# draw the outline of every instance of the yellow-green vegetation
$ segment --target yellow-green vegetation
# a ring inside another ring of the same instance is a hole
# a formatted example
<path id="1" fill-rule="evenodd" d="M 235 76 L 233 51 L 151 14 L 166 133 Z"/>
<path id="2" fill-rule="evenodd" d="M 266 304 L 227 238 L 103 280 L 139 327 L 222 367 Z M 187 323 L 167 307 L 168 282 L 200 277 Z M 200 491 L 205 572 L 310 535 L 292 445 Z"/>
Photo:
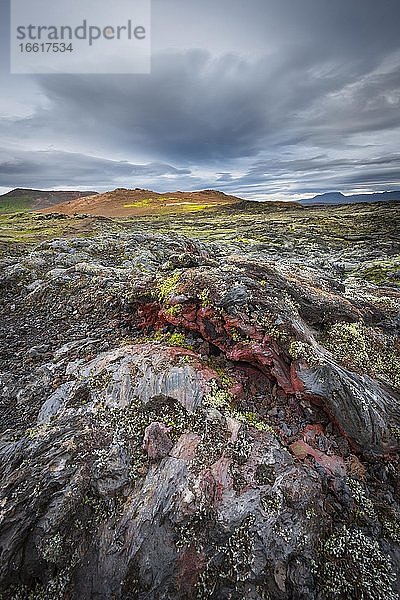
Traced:
<path id="1" fill-rule="evenodd" d="M 32 209 L 33 202 L 32 197 L 28 195 L 24 196 L 23 195 L 16 197 L 6 197 L 0 198 L 0 213 L 14 213 L 28 211 Z"/>
<path id="2" fill-rule="evenodd" d="M 239 238 L 235 238 L 235 240 L 236 242 L 250 245 L 254 245 L 259 243 L 259 240 L 250 238 L 246 238 L 238 237 Z"/>
<path id="3" fill-rule="evenodd" d="M 179 317 L 182 313 L 182 306 L 178 304 L 176 305 L 172 305 L 165 309 L 165 312 L 172 317 Z"/>
<path id="4" fill-rule="evenodd" d="M 214 379 L 210 384 L 210 392 L 205 396 L 204 401 L 205 404 L 213 408 L 225 410 L 230 410 L 233 398 L 227 391 L 219 387 L 218 383 Z"/>
<path id="5" fill-rule="evenodd" d="M 215 208 L 215 204 L 204 204 L 188 203 L 184 203 L 180 204 L 178 203 L 174 205 L 172 205 L 168 208 L 185 212 L 199 212 L 205 210 L 209 208 Z"/>
<path id="6" fill-rule="evenodd" d="M 210 384 L 211 389 L 209 393 L 205 396 L 204 401 L 205 405 L 218 410 L 223 414 L 238 420 L 261 431 L 267 431 L 273 434 L 275 433 L 271 426 L 252 412 L 242 412 L 234 408 L 232 395 L 227 391 L 219 386 L 217 381 L 213 380 Z"/>
<path id="7" fill-rule="evenodd" d="M 217 204 L 199 204 L 171 197 L 147 198 L 130 203 L 126 200 L 126 207 L 143 208 L 154 207 L 154 214 L 145 216 L 117 217 L 112 220 L 113 229 L 132 227 L 136 228 L 139 222 L 142 229 L 152 231 L 156 228 L 160 232 L 182 234 L 202 240 L 232 242 L 239 240 L 250 247 L 254 240 L 269 247 L 274 251 L 286 246 L 289 237 L 292 242 L 303 249 L 309 245 L 314 249 L 321 245 L 332 250 L 353 248 L 352 236 L 359 238 L 364 235 L 374 234 L 377 242 L 384 241 L 388 234 L 396 232 L 399 208 L 382 202 L 382 206 L 368 205 L 362 207 L 314 207 L 301 210 L 289 206 L 282 208 L 262 204 L 255 210 L 237 209 L 233 211 Z M 60 236 L 60 226 L 74 225 L 74 217 L 57 224 L 55 232 L 44 232 L 43 239 Z M 14 218 L 14 234 L 25 229 L 24 217 L 33 216 L 27 213 Z M 97 224 L 100 231 L 104 224 L 109 229 L 111 222 Z M 289 231 L 289 225 L 296 224 L 295 231 Z M 53 221 L 42 222 L 48 227 Z M 0 221 L 0 234 L 4 228 Z M 33 238 L 28 231 L 25 237 Z M 360 257 L 364 250 L 360 247 Z"/>
<path id="8" fill-rule="evenodd" d="M 365 263 L 357 270 L 353 272 L 353 274 L 377 285 L 388 284 L 400 286 L 400 256 L 396 256 L 392 258 L 383 260 L 376 260 Z"/>
<path id="9" fill-rule="evenodd" d="M 273 428 L 264 421 L 259 418 L 256 413 L 252 412 L 245 412 L 233 411 L 232 415 L 236 417 L 240 421 L 254 427 L 260 431 L 268 431 L 274 433 Z"/>
<path id="10" fill-rule="evenodd" d="M 216 207 L 216 205 L 212 203 L 201 204 L 193 202 L 182 200 L 172 197 L 159 197 L 155 198 L 150 198 L 139 200 L 135 202 L 126 203 L 122 206 L 125 208 L 139 208 L 137 209 L 152 207 L 154 211 L 160 214 L 171 214 L 176 212 L 180 213 L 191 212 L 197 212 Z"/>
<path id="11" fill-rule="evenodd" d="M 218 366 L 210 365 L 214 370 L 218 374 L 219 380 L 221 383 L 224 389 L 227 389 L 232 386 L 234 382 L 232 378 L 227 374 L 223 368 Z"/>
<path id="12" fill-rule="evenodd" d="M 5 215 L 0 215 L 0 243 L 27 243 L 25 244 L 35 243 L 41 240 L 50 239 L 63 235 L 66 229 L 66 222 L 62 219 L 38 219 L 35 215 L 27 213 L 23 215 L 17 215 L 13 214 Z"/>
<path id="13" fill-rule="evenodd" d="M 170 333 L 168 332 L 164 333 L 158 330 L 153 337 L 152 340 L 172 346 L 184 347 L 190 349 L 193 347 L 186 343 L 186 336 L 182 333 L 176 332 Z"/>
<path id="14" fill-rule="evenodd" d="M 210 291 L 208 288 L 204 288 L 198 295 L 198 297 L 201 303 L 201 306 L 204 308 L 210 306 Z"/>
<path id="15" fill-rule="evenodd" d="M 27 428 L 24 433 L 24 436 L 28 438 L 30 440 L 35 440 L 41 438 L 45 436 L 49 433 L 49 425 L 46 423 L 38 425 L 37 425 L 33 427 Z"/>
<path id="16" fill-rule="evenodd" d="M 44 215 L 36 213 L 26 212 L 27 213 L 0 214 L 0 245 L 15 244 L 36 244 L 40 242 L 63 237 L 92 237 L 99 234 L 104 226 L 104 222 L 95 223 L 91 220 L 90 224 L 84 219 L 77 217 L 69 217 Z M 115 226 L 107 223 L 107 230 Z"/>
<path id="17" fill-rule="evenodd" d="M 147 198 L 149 199 L 145 199 L 139 200 L 133 203 L 128 203 L 123 205 L 125 209 L 126 208 L 140 208 L 149 206 L 155 202 L 152 198 Z"/>
<path id="18" fill-rule="evenodd" d="M 361 371 L 381 379 L 395 387 L 400 385 L 400 359 L 393 346 L 383 340 L 379 331 L 360 322 L 351 323 L 339 322 L 331 327 L 323 341 L 324 346 L 333 353 L 336 358 L 349 368 Z"/>
<path id="19" fill-rule="evenodd" d="M 280 326 L 275 325 L 276 319 L 274 315 L 267 311 L 265 312 L 256 318 L 254 318 L 254 324 L 262 326 L 266 334 L 267 334 L 274 339 L 283 343 L 288 343 L 290 338 L 287 332 Z"/>
<path id="20" fill-rule="evenodd" d="M 181 274 L 180 272 L 177 272 L 164 279 L 158 284 L 156 293 L 157 299 L 161 302 L 167 300 L 174 291 L 177 285 L 180 280 Z"/>

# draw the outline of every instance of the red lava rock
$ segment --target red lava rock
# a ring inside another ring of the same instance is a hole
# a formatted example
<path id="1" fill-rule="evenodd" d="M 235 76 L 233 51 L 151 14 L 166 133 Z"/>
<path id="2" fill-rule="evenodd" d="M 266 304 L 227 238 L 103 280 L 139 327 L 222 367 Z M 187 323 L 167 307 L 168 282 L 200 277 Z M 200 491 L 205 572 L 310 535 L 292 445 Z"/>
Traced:
<path id="1" fill-rule="evenodd" d="M 182 550 L 177 559 L 177 579 L 178 589 L 188 598 L 197 596 L 196 595 L 195 585 L 198 583 L 199 577 L 206 564 L 206 559 L 204 555 L 197 552 L 193 546 L 189 546 L 188 548 Z"/>
<path id="2" fill-rule="evenodd" d="M 314 441 L 320 436 L 323 435 L 324 431 L 323 427 L 319 424 L 314 424 L 312 425 L 307 425 L 304 429 L 302 433 L 302 434 L 304 441 L 312 443 Z"/>
<path id="3" fill-rule="evenodd" d="M 180 437 L 171 454 L 171 456 L 188 461 L 190 461 L 195 457 L 197 448 L 202 438 L 199 435 L 191 433 L 185 433 Z"/>
<path id="4" fill-rule="evenodd" d="M 214 506 L 218 505 L 222 501 L 223 495 L 226 490 L 232 489 L 232 478 L 229 472 L 229 468 L 232 462 L 229 458 L 222 457 L 217 461 L 208 469 L 202 473 L 202 477 L 201 486 L 207 496 Z"/>
<path id="5" fill-rule="evenodd" d="M 147 326 L 152 325 L 156 322 L 158 317 L 159 307 L 158 303 L 153 302 L 149 304 L 144 304 L 137 308 L 137 316 L 141 319 L 140 324 L 143 327 Z"/>
<path id="6" fill-rule="evenodd" d="M 291 383 L 294 393 L 298 394 L 304 391 L 304 384 L 303 382 L 298 375 L 297 370 L 297 361 L 293 361 L 291 365 L 290 371 L 290 375 Z"/>
<path id="7" fill-rule="evenodd" d="M 303 460 L 308 456 L 313 457 L 317 463 L 321 466 L 328 472 L 333 475 L 343 476 L 346 472 L 346 466 L 344 460 L 335 455 L 329 456 L 322 452 L 314 448 L 302 440 L 298 440 L 290 445 L 289 448 L 293 455 L 298 459 Z"/>
<path id="8" fill-rule="evenodd" d="M 147 453 L 149 460 L 160 460 L 168 455 L 173 447 L 173 443 L 167 434 L 170 430 L 165 424 L 157 422 L 153 422 L 146 428 L 143 443 L 143 448 Z"/>
<path id="9" fill-rule="evenodd" d="M 229 392 L 232 396 L 236 398 L 240 398 L 242 397 L 244 392 L 243 388 L 243 384 L 240 382 L 236 382 L 229 388 Z"/>

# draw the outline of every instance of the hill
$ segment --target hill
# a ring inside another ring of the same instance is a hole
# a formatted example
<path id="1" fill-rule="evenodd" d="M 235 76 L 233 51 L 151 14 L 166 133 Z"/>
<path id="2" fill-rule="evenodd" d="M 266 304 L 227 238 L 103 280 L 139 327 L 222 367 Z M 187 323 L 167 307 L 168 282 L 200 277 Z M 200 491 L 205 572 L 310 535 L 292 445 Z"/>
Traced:
<path id="1" fill-rule="evenodd" d="M 48 213 L 55 211 L 69 215 L 80 213 L 110 217 L 122 217 L 195 212 L 218 207 L 240 203 L 242 199 L 214 190 L 205 190 L 194 192 L 184 192 L 180 191 L 161 193 L 138 188 L 133 189 L 118 188 L 112 191 L 83 198 L 79 198 L 59 204 L 55 207 L 45 209 L 41 212 Z"/>
<path id="2" fill-rule="evenodd" d="M 19 212 L 33 210 L 38 210 L 52 206 L 61 203 L 90 195 L 94 196 L 98 192 L 90 191 L 52 191 L 17 188 L 0 196 L 0 213 Z"/>
<path id="3" fill-rule="evenodd" d="M 333 205 L 342 204 L 365 203 L 369 203 L 383 201 L 400 201 L 400 191 L 395 191 L 391 192 L 387 192 L 364 194 L 359 194 L 347 196 L 339 192 L 332 192 L 321 194 L 309 199 L 303 199 L 299 201 L 303 206 L 324 204 Z"/>

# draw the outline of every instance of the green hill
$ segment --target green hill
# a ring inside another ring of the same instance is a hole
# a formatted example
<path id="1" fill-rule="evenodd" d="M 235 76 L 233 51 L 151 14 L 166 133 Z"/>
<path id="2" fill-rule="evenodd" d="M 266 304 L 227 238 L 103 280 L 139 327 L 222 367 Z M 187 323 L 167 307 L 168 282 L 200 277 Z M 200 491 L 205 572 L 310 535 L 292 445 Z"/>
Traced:
<path id="1" fill-rule="evenodd" d="M 95 195 L 97 192 L 89 191 L 48 191 L 18 188 L 0 196 L 0 213 L 24 212 L 34 210 L 39 210 L 44 208 L 48 208 L 60 203 L 91 195 Z"/>

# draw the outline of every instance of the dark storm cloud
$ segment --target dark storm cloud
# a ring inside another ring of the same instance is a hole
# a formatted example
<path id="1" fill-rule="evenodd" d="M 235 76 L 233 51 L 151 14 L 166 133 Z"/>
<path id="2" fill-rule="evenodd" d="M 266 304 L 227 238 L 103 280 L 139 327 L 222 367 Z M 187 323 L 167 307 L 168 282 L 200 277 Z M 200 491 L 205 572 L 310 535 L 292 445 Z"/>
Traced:
<path id="1" fill-rule="evenodd" d="M 154 58 L 152 77 L 134 78 L 89 78 L 45 77 L 41 79 L 41 86 L 50 104 L 47 109 L 39 112 L 31 119 L 18 123 L 29 135 L 48 129 L 61 135 L 84 135 L 86 139 L 130 152 L 139 152 L 165 160 L 167 156 L 176 160 L 204 160 L 253 155 L 259 151 L 263 139 L 275 129 L 265 105 L 265 94 L 268 76 L 262 60 L 253 65 L 235 56 L 225 56 L 214 60 L 205 50 L 163 54 Z"/>
<path id="2" fill-rule="evenodd" d="M 8 186 L 10 181 L 17 181 L 19 186 L 31 187 L 44 186 L 59 186 L 66 183 L 69 185 L 98 187 L 107 186 L 111 183 L 118 184 L 125 182 L 134 183 L 136 178 L 140 181 L 168 176 L 189 175 L 190 171 L 186 169 L 177 169 L 168 164 L 156 163 L 137 165 L 124 161 L 115 161 L 73 153 L 49 151 L 44 152 L 18 152 L 6 157 L 0 152 L 0 186 Z"/>
<path id="3" fill-rule="evenodd" d="M 390 185 L 391 189 L 395 190 L 400 189 L 400 167 L 383 171 L 375 170 L 368 171 L 343 177 L 343 184 L 348 185 L 354 185 L 358 187 L 367 186 L 368 188 L 372 184 L 378 186 L 383 183 Z"/>
<path id="4" fill-rule="evenodd" d="M 266 58 L 251 61 L 232 55 L 215 58 L 202 51 L 163 54 L 155 57 L 152 77 L 132 78 L 106 77 L 42 77 L 39 82 L 48 102 L 47 108 L 38 110 L 32 117 L 8 124 L 13 129 L 30 138 L 47 134 L 64 141 L 74 136 L 86 143 L 128 152 L 139 152 L 145 156 L 165 160 L 209 161 L 256 155 L 267 146 L 277 147 L 300 142 L 311 142 L 319 146 L 342 144 L 354 133 L 382 130 L 399 126 L 400 92 L 400 76 L 394 71 L 379 75 L 361 73 L 359 82 L 354 83 L 354 64 L 350 60 L 339 68 L 325 63 L 326 58 L 314 50 L 304 50 L 295 56 Z"/>

